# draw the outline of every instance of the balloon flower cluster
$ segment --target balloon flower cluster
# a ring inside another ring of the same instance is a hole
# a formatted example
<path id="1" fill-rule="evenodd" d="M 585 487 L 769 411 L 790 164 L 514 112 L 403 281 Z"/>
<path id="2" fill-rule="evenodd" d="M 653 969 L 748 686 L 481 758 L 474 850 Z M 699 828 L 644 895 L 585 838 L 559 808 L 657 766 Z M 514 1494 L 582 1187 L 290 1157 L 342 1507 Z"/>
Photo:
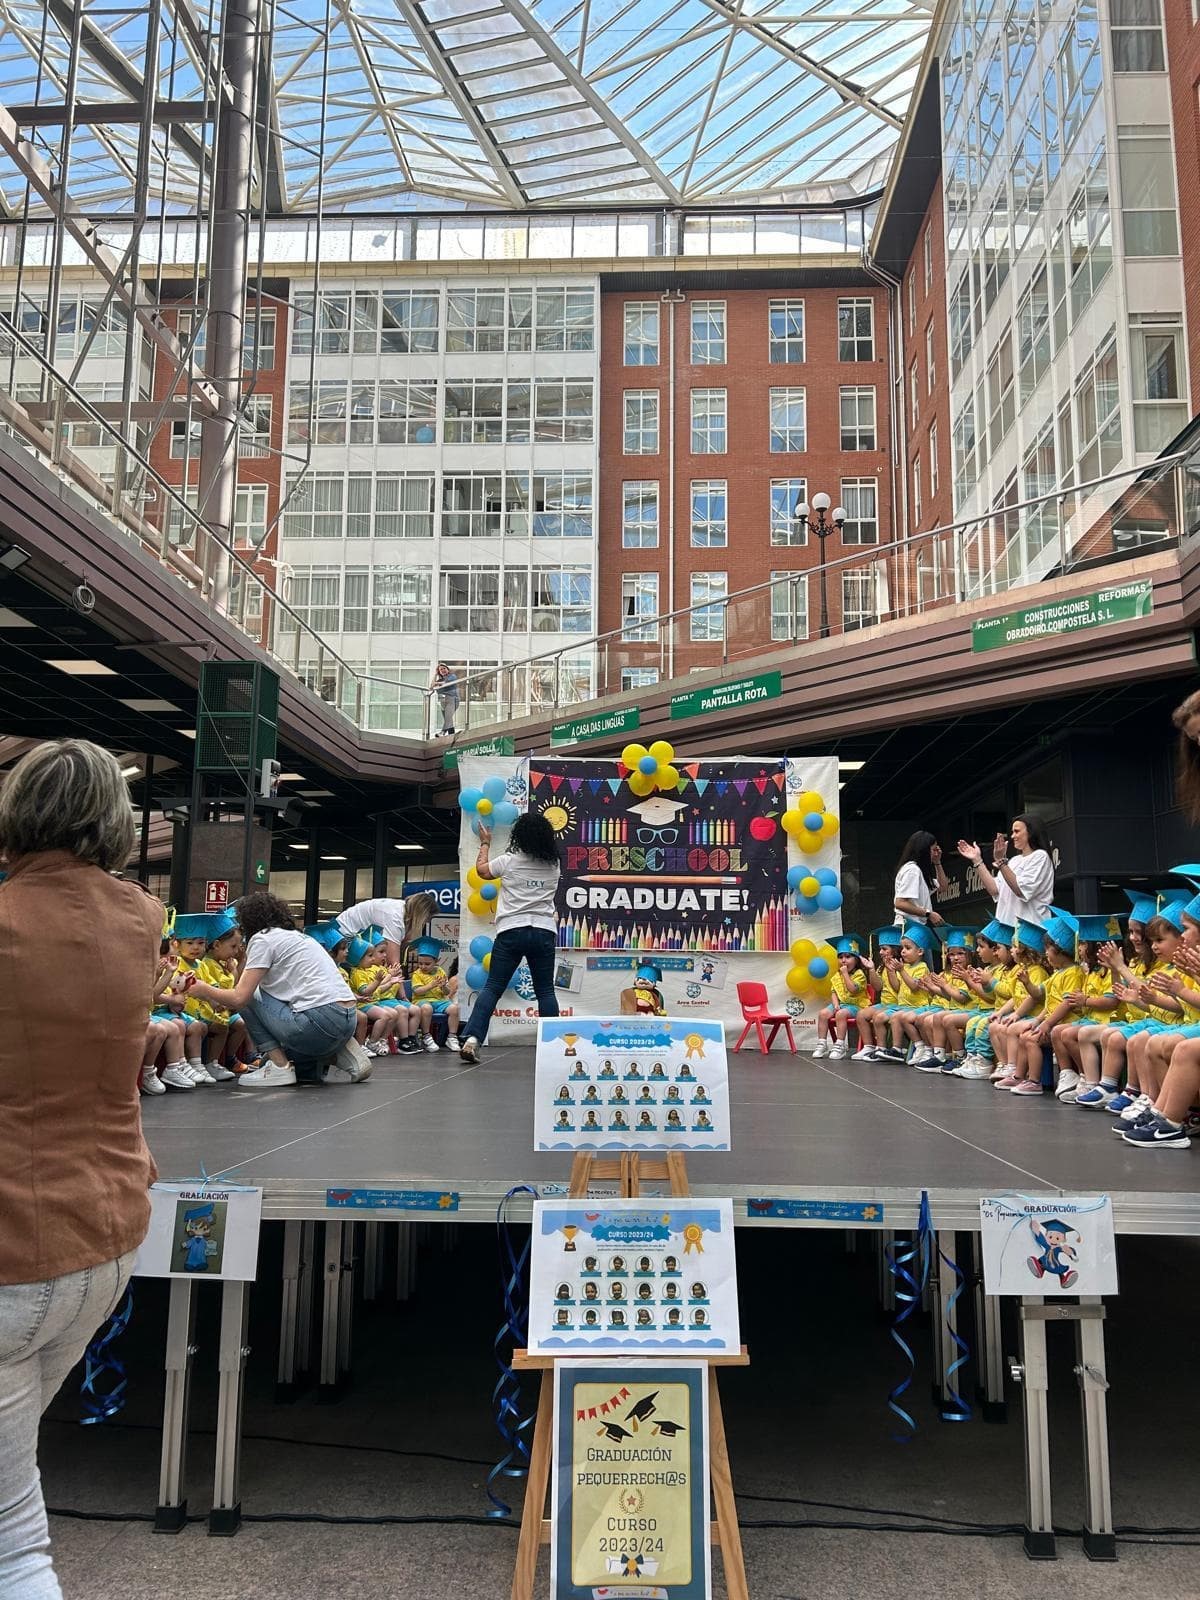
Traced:
<path id="1" fill-rule="evenodd" d="M 507 798 L 507 786 L 505 778 L 494 776 L 488 778 L 480 788 L 468 787 L 461 790 L 458 799 L 461 811 L 471 819 L 472 830 L 478 834 L 480 823 L 500 827 L 512 826 L 520 814 L 519 808 Z M 475 916 L 494 916 L 500 888 L 496 880 L 484 880 L 473 865 L 467 872 L 467 905 Z"/>
<path id="2" fill-rule="evenodd" d="M 466 984 L 472 990 L 478 993 L 485 986 L 490 968 L 492 957 L 493 939 L 484 935 L 477 935 L 471 940 L 469 948 L 472 964 L 467 967 L 465 975 Z"/>
<path id="3" fill-rule="evenodd" d="M 824 798 L 816 791 L 808 791 L 799 795 L 783 814 L 781 824 L 785 832 L 805 854 L 816 854 L 839 830 L 839 819 L 835 814 L 826 810 Z"/>
<path id="4" fill-rule="evenodd" d="M 830 979 L 837 967 L 837 954 L 829 943 L 817 944 L 808 939 L 799 939 L 790 946 L 790 953 L 793 964 L 786 977 L 787 986 L 791 992 L 804 998 L 828 999 L 830 994 Z"/>
<path id="5" fill-rule="evenodd" d="M 799 864 L 788 868 L 787 880 L 789 888 L 796 893 L 796 908 L 801 915 L 812 915 L 820 911 L 834 912 L 840 909 L 843 903 L 843 894 L 839 887 L 836 872 L 830 868 L 810 869 Z"/>
<path id="6" fill-rule="evenodd" d="M 672 765 L 675 753 L 672 745 L 664 740 L 657 740 L 648 747 L 635 743 L 628 744 L 621 753 L 621 765 L 628 770 L 629 787 L 638 797 L 646 797 L 656 790 L 675 790 L 681 781 L 677 769 Z"/>
<path id="7" fill-rule="evenodd" d="M 492 917 L 495 913 L 499 896 L 499 883 L 495 880 L 484 880 L 473 864 L 468 870 L 466 878 L 468 908 L 475 915 L 481 917 Z"/>

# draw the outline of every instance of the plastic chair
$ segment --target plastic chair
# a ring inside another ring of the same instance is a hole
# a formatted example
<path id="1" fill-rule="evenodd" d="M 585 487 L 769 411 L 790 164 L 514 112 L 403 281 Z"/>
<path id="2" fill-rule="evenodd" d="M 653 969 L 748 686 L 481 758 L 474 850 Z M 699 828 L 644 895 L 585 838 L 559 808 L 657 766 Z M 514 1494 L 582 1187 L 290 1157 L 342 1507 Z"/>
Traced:
<path id="1" fill-rule="evenodd" d="M 792 1054 L 797 1053 L 791 1027 L 791 1018 L 786 1014 L 774 1014 L 769 1009 L 769 998 L 766 986 L 758 982 L 738 982 L 737 991 L 745 1026 L 734 1047 L 735 1053 L 739 1053 L 745 1039 L 753 1027 L 756 1032 L 761 1053 L 768 1054 L 780 1028 L 784 1029 Z"/>

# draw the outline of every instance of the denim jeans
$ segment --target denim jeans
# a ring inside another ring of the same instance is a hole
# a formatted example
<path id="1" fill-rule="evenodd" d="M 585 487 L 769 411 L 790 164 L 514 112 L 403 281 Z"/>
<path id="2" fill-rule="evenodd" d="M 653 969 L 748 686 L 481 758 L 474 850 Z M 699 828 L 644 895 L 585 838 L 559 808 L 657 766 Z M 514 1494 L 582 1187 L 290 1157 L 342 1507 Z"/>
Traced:
<path id="1" fill-rule="evenodd" d="M 117 1260 L 50 1280 L 0 1287 L 0 1595 L 6 1600 L 62 1600 L 50 1556 L 48 1527 L 37 1463 L 38 1421 L 95 1333 L 119 1303 L 132 1272 L 135 1256 L 131 1253 Z"/>
<path id="2" fill-rule="evenodd" d="M 539 1016 L 554 1017 L 560 1015 L 553 978 L 558 938 L 553 930 L 534 927 L 516 927 L 499 932 L 493 944 L 487 983 L 477 998 L 463 1035 L 482 1042 L 499 999 L 523 959 L 527 962 L 537 998 Z"/>
<path id="3" fill-rule="evenodd" d="M 263 1053 L 274 1048 L 282 1048 L 294 1062 L 298 1079 L 319 1080 L 324 1065 L 354 1033 L 358 1013 L 354 1007 L 331 1003 L 301 1011 L 259 989 L 251 1000 L 242 1006 L 241 1015 L 256 1049 Z"/>

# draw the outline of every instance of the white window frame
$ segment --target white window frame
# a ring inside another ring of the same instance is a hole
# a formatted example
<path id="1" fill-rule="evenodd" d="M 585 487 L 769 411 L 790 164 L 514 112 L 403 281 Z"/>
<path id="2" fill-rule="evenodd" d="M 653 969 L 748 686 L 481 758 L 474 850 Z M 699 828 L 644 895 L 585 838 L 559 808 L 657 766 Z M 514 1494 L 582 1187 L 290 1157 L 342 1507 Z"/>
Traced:
<path id="1" fill-rule="evenodd" d="M 656 619 L 659 613 L 659 592 L 660 578 L 658 572 L 623 572 L 621 582 L 621 613 L 622 627 L 621 638 L 623 643 L 657 643 L 659 630 Z M 631 613 L 627 608 L 631 600 L 635 605 Z"/>
<path id="2" fill-rule="evenodd" d="M 865 476 L 841 479 L 841 504 L 848 514 L 842 532 L 842 543 L 855 545 L 873 545 L 879 542 L 879 486 L 877 478 Z M 872 497 L 873 511 L 868 515 L 864 515 L 857 510 L 858 495 L 869 490 Z M 872 530 L 869 537 L 862 536 L 865 529 Z"/>
<path id="3" fill-rule="evenodd" d="M 728 480 L 692 480 L 690 487 L 690 547 L 695 548 L 723 548 L 728 546 Z M 719 515 L 714 514 L 714 502 L 718 503 Z"/>
<path id="4" fill-rule="evenodd" d="M 875 385 L 844 385 L 839 387 L 839 448 L 845 452 L 875 451 L 878 447 L 877 412 L 877 396 Z M 869 422 L 862 421 L 862 405 L 869 398 Z M 851 409 L 851 416 L 848 422 L 846 411 L 848 404 Z"/>
<path id="5" fill-rule="evenodd" d="M 866 296 L 839 297 L 838 304 L 838 360 L 844 362 L 874 361 L 875 357 L 874 316 L 874 300 Z M 843 335 L 841 323 L 844 312 L 852 312 L 854 327 L 850 335 Z M 859 313 L 866 309 L 869 330 L 865 334 L 858 331 Z M 843 353 L 848 345 L 850 353 Z"/>
<path id="6" fill-rule="evenodd" d="M 936 418 L 930 424 L 928 439 L 929 459 L 929 489 L 931 501 L 937 497 L 940 477 L 938 458 L 938 426 Z"/>
<path id="7" fill-rule="evenodd" d="M 771 640 L 777 642 L 790 642 L 808 637 L 807 610 L 807 577 L 792 571 L 771 571 Z"/>
<path id="8" fill-rule="evenodd" d="M 728 446 L 728 391 L 722 388 L 691 389 L 690 396 L 691 438 L 691 451 L 692 455 L 709 454 L 726 454 Z"/>
<path id="9" fill-rule="evenodd" d="M 936 384 L 936 359 L 934 325 L 932 319 L 925 330 L 926 388 L 927 394 L 932 395 Z"/>
<path id="10" fill-rule="evenodd" d="M 769 393 L 769 436 L 770 454 L 795 454 L 807 451 L 807 405 L 806 388 L 798 387 L 770 388 Z M 799 425 L 792 421 L 792 410 L 799 407 Z"/>
<path id="11" fill-rule="evenodd" d="M 724 365 L 727 359 L 727 302 L 703 300 L 689 302 L 690 356 L 692 365 Z"/>
<path id="12" fill-rule="evenodd" d="M 658 390 L 624 390 L 623 395 L 623 455 L 655 455 L 659 453 L 659 422 L 660 396 Z"/>
<path id="13" fill-rule="evenodd" d="M 661 486 L 657 480 L 633 480 L 622 483 L 622 549 L 658 548 L 660 537 Z M 631 511 L 637 514 L 631 517 Z"/>
<path id="14" fill-rule="evenodd" d="M 932 262 L 932 224 L 927 224 L 924 232 L 923 243 L 924 290 L 926 297 L 931 292 L 933 275 Z"/>
<path id="15" fill-rule="evenodd" d="M 796 505 L 806 503 L 808 498 L 807 479 L 802 477 L 772 479 L 770 483 L 770 543 L 772 547 L 802 547 L 808 544 L 808 525 L 806 519 L 796 519 L 794 509 Z"/>
<path id="16" fill-rule="evenodd" d="M 768 306 L 768 347 L 769 365 L 801 364 L 805 361 L 806 345 L 805 300 L 796 298 L 771 299 Z M 777 317 L 783 319 L 783 331 L 777 333 L 774 324 Z"/>
<path id="17" fill-rule="evenodd" d="M 728 572 L 694 571 L 689 576 L 690 609 L 689 614 L 689 637 L 692 642 L 701 643 L 723 642 L 726 636 L 726 619 L 728 595 Z"/>
<path id="18" fill-rule="evenodd" d="M 622 307 L 623 329 L 623 366 L 658 366 L 660 359 L 661 329 L 661 305 L 654 301 L 626 301 Z M 638 321 L 641 317 L 653 325 L 653 339 L 639 339 L 632 345 L 630 338 L 631 331 L 639 332 Z M 631 361 L 630 354 L 635 349 L 640 353 Z"/>
<path id="19" fill-rule="evenodd" d="M 914 459 L 912 464 L 913 468 L 912 482 L 913 486 L 913 529 L 919 529 L 923 516 L 921 459 L 918 454 Z"/>

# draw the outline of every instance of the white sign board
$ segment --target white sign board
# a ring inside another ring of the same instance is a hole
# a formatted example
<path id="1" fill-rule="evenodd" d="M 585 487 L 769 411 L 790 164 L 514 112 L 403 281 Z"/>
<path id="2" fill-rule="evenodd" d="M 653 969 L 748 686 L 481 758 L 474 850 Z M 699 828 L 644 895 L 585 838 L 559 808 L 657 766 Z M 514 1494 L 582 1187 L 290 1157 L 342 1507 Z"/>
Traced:
<path id="1" fill-rule="evenodd" d="M 1011 1196 L 980 1199 L 985 1289 L 988 1294 L 1003 1296 L 1101 1296 L 1118 1292 L 1114 1229 L 1111 1202 L 1107 1195 L 1060 1197 Z"/>
<path id="2" fill-rule="evenodd" d="M 253 1281 L 256 1276 L 262 1197 L 262 1189 L 210 1184 L 158 1183 L 150 1188 L 152 1214 L 148 1234 L 141 1247 L 134 1271 L 139 1276 L 223 1279 Z"/>
<path id="3" fill-rule="evenodd" d="M 726 1354 L 740 1351 L 732 1200 L 570 1199 L 539 1201 L 534 1205 L 528 1349 L 533 1353 L 556 1355 L 597 1352 Z"/>
<path id="4" fill-rule="evenodd" d="M 538 1150 L 729 1150 L 731 1143 L 726 1044 L 721 1023 L 652 1016 L 611 1016 L 540 1020 L 536 1058 L 534 1146 Z"/>

